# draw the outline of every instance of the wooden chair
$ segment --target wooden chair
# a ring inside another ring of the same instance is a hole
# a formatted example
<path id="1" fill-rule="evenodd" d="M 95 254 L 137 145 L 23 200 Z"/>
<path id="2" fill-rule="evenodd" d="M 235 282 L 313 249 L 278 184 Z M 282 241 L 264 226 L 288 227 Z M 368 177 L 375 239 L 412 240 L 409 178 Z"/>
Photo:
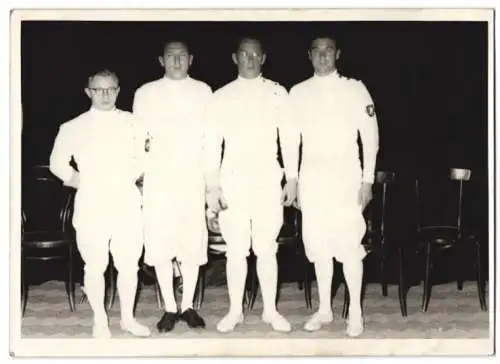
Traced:
<path id="1" fill-rule="evenodd" d="M 23 172 L 22 193 L 22 240 L 21 244 L 22 260 L 21 268 L 22 300 L 22 312 L 24 316 L 28 300 L 28 292 L 33 276 L 29 271 L 35 264 L 40 267 L 42 263 L 57 261 L 64 263 L 66 277 L 64 278 L 69 305 L 71 311 L 75 310 L 74 260 L 76 247 L 75 236 L 72 226 L 72 219 L 74 195 L 74 191 L 62 186 L 61 182 L 52 174 L 47 166 L 37 166 Z"/>
<path id="2" fill-rule="evenodd" d="M 425 255 L 424 290 L 422 297 L 422 311 L 427 312 L 430 299 L 432 287 L 433 270 L 435 263 L 436 254 L 445 251 L 450 251 L 454 254 L 455 260 L 454 270 L 456 274 L 458 290 L 462 290 L 463 280 L 463 271 L 466 266 L 466 260 L 471 261 L 476 271 L 476 280 L 481 310 L 486 310 L 485 285 L 482 268 L 481 241 L 476 234 L 464 229 L 463 213 L 465 184 L 471 179 L 471 170 L 467 169 L 451 168 L 447 177 L 434 176 L 417 178 L 415 184 L 415 189 L 417 201 L 417 242 L 421 245 Z"/>

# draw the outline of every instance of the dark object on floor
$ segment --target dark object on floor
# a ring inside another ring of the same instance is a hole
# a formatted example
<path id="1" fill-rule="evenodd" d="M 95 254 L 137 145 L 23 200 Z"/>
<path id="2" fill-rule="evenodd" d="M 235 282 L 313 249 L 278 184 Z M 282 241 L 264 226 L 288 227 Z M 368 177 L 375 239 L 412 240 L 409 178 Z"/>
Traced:
<path id="1" fill-rule="evenodd" d="M 187 325 L 191 328 L 205 328 L 205 323 L 202 317 L 201 318 L 197 312 L 194 309 L 190 308 L 189 309 L 185 311 L 180 315 L 179 319 L 187 323 Z"/>
<path id="2" fill-rule="evenodd" d="M 162 318 L 157 324 L 157 328 L 160 333 L 168 332 L 172 330 L 179 319 L 179 313 L 165 312 Z"/>

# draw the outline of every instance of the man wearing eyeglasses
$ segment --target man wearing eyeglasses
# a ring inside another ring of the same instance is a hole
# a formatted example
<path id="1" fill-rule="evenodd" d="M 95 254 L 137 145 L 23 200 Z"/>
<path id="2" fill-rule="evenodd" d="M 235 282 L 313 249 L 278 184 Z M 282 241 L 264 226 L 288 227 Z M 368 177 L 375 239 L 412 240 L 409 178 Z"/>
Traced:
<path id="1" fill-rule="evenodd" d="M 119 110 L 115 106 L 119 90 L 118 76 L 114 73 L 106 70 L 90 75 L 85 92 L 91 101 L 91 109 L 76 118 L 61 125 L 50 156 L 50 170 L 68 186 L 77 189 L 74 206 L 73 224 L 76 231 L 76 244 L 85 264 L 84 273 L 85 292 L 94 314 L 93 337 L 98 338 L 107 338 L 111 336 L 104 304 L 105 285 L 103 275 L 108 265 L 109 251 L 112 255 L 115 267 L 118 271 L 118 291 L 120 300 L 122 329 L 137 336 L 150 336 L 150 330 L 136 321 L 133 312 L 137 283 L 138 262 L 142 254 L 143 244 L 141 206 L 141 197 L 136 182 L 143 172 L 144 146 L 141 137 L 143 133 L 136 124 L 131 113 Z M 73 159 L 76 163 L 78 172 L 69 164 Z"/>
<path id="2" fill-rule="evenodd" d="M 146 164 L 143 189 L 143 207 L 145 223 L 145 263 L 155 267 L 156 276 L 165 302 L 165 311 L 162 318 L 157 325 L 158 332 L 167 332 L 172 330 L 178 320 L 184 320 L 190 328 L 205 328 L 205 322 L 193 308 L 193 300 L 200 267 L 207 262 L 207 250 L 208 236 L 205 215 L 205 184 L 202 165 L 202 147 L 203 131 L 202 116 L 205 105 L 212 94 L 211 88 L 206 84 L 190 77 L 188 71 L 194 59 L 185 42 L 172 41 L 165 45 L 159 61 L 165 72 L 164 77 L 141 86 L 135 93 L 133 112 L 145 127 L 149 136 L 149 150 Z M 181 268 L 183 283 L 182 301 L 178 312 L 173 285 L 174 260 L 182 264 Z"/>
<path id="3" fill-rule="evenodd" d="M 236 325 L 243 322 L 242 301 L 247 272 L 247 258 L 251 247 L 257 258 L 257 270 L 262 292 L 264 310 L 262 316 L 263 321 L 270 324 L 274 330 L 286 332 L 291 330 L 291 325 L 276 309 L 277 279 L 277 238 L 283 222 L 283 205 L 290 205 L 295 200 L 298 157 L 298 137 L 288 126 L 287 92 L 284 87 L 263 77 L 260 71 L 266 57 L 258 40 L 247 38 L 241 41 L 232 57 L 238 71 L 238 78 L 218 90 L 207 108 L 205 150 L 207 181 L 207 204 L 212 211 L 218 212 L 221 232 L 227 246 L 227 280 L 230 303 L 229 311 L 216 327 L 221 332 L 232 332 Z M 287 183 L 282 191 L 281 184 L 283 174 L 278 161 L 278 136 L 281 147 Z M 221 146 L 224 141 L 224 156 L 221 164 Z"/>
<path id="4" fill-rule="evenodd" d="M 372 187 L 378 149 L 378 128 L 374 105 L 371 96 L 362 82 L 344 77 L 337 71 L 336 62 L 339 58 L 340 51 L 335 40 L 331 38 L 317 38 L 312 43 L 309 54 L 315 75 L 293 87 L 290 92 L 292 114 L 302 138 L 302 161 L 299 179 L 299 201 L 303 216 L 303 238 L 308 259 L 314 263 L 319 293 L 319 310 L 304 324 L 307 331 L 315 331 L 333 320 L 331 308 L 331 287 L 333 276 L 333 258 L 343 263 L 343 269 L 350 297 L 349 317 L 347 324 L 347 335 L 358 336 L 364 331 L 360 297 L 363 273 L 363 259 L 366 254 L 361 242 L 366 230 L 366 225 L 362 212 L 372 198 Z M 361 168 L 357 140 L 359 132 L 363 153 L 363 168 Z"/>

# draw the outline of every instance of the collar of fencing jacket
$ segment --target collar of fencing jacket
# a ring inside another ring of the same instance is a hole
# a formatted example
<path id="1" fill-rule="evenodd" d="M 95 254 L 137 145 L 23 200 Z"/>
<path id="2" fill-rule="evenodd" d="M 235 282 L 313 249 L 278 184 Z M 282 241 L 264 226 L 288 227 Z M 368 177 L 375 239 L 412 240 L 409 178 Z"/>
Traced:
<path id="1" fill-rule="evenodd" d="M 321 76 L 316 73 L 314 73 L 313 77 L 315 80 L 322 81 L 331 81 L 340 78 L 340 75 L 337 69 L 334 70 L 334 71 L 327 75 L 325 75 Z"/>
<path id="2" fill-rule="evenodd" d="M 109 110 L 99 110 L 92 106 L 91 106 L 89 110 L 90 114 L 94 116 L 100 117 L 104 117 L 114 115 L 117 113 L 118 113 L 118 108 L 117 110 L 116 106 Z"/>
<path id="3" fill-rule="evenodd" d="M 257 77 L 253 78 L 245 78 L 240 75 L 238 75 L 237 81 L 241 82 L 254 83 L 258 83 L 262 81 L 263 79 L 262 73 L 260 73 Z"/>

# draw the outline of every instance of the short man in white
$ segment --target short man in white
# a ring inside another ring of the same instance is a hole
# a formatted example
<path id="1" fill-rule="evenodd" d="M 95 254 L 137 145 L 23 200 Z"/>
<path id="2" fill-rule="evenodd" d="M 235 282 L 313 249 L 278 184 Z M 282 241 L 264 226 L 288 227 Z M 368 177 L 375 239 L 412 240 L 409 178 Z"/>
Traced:
<path id="1" fill-rule="evenodd" d="M 117 109 L 115 104 L 119 91 L 119 85 L 117 75 L 109 71 L 102 71 L 90 77 L 85 91 L 91 101 L 91 109 L 76 118 L 61 125 L 50 156 L 50 170 L 67 185 L 77 189 L 75 200 L 73 222 L 76 232 L 77 246 L 85 264 L 84 273 L 85 291 L 94 314 L 93 336 L 100 338 L 106 338 L 111 336 L 106 312 L 104 308 L 104 293 L 105 287 L 103 275 L 108 265 L 109 252 L 111 252 L 115 266 L 118 271 L 118 288 L 121 310 L 121 325 L 124 330 L 138 336 L 147 336 L 151 333 L 148 328 L 138 323 L 133 316 L 133 308 L 137 285 L 138 262 L 142 254 L 143 244 L 141 206 L 141 194 L 135 183 L 143 172 L 144 144 L 140 136 L 143 134 L 135 123 L 131 113 Z M 78 172 L 70 164 L 72 157 L 76 163 Z"/>
<path id="2" fill-rule="evenodd" d="M 323 324 L 332 321 L 331 300 L 331 286 L 333 275 L 333 257 L 343 264 L 344 273 L 350 296 L 350 304 L 347 331 L 348 336 L 359 336 L 363 330 L 363 322 L 360 298 L 365 252 L 361 242 L 366 230 L 366 224 L 362 212 L 373 196 L 371 192 L 378 149 L 378 126 L 372 99 L 363 82 L 341 76 L 336 69 L 335 63 L 340 54 L 335 40 L 328 38 L 319 38 L 313 41 L 309 54 L 314 70 L 314 76 L 294 86 L 290 92 L 291 103 L 296 122 L 302 137 L 302 160 L 299 179 L 299 200 L 303 215 L 303 238 L 308 259 L 314 263 L 318 283 L 320 304 L 319 309 L 304 326 L 307 331 L 319 330 Z M 363 169 L 361 169 L 357 141 L 358 131 L 363 145 Z"/>
<path id="3" fill-rule="evenodd" d="M 288 95 L 284 87 L 263 77 L 260 70 L 266 59 L 259 41 L 254 39 L 243 39 L 232 59 L 238 68 L 238 78 L 215 92 L 206 114 L 206 138 L 205 151 L 207 178 L 207 204 L 211 210 L 219 212 L 219 220 L 222 235 L 227 245 L 227 278 L 230 303 L 229 313 L 218 323 L 217 328 L 220 332 L 231 332 L 237 324 L 243 322 L 242 301 L 247 271 L 246 258 L 252 248 L 257 258 L 257 269 L 262 291 L 264 309 L 262 319 L 271 324 L 274 330 L 287 332 L 291 330 L 290 323 L 276 310 L 277 272 L 277 238 L 283 222 L 283 205 L 291 205 L 295 199 L 298 158 L 298 133 L 290 132 L 290 128 L 287 105 Z M 278 135 L 281 146 L 287 183 L 283 192 L 281 186 L 283 174 L 278 161 Z M 222 141 L 225 146 L 221 164 Z"/>
<path id="4" fill-rule="evenodd" d="M 207 262 L 207 246 L 208 236 L 205 215 L 205 184 L 202 163 L 202 153 L 203 131 L 202 117 L 205 106 L 212 94 L 211 88 L 207 84 L 189 77 L 188 71 L 193 59 L 185 43 L 176 41 L 167 43 L 159 60 L 165 71 L 164 77 L 141 86 L 135 93 L 133 112 L 146 129 L 149 136 L 149 149 L 143 186 L 145 230 L 145 263 L 154 266 L 161 291 L 165 301 L 165 313 L 156 326 L 161 333 L 172 330 L 179 319 L 183 320 L 192 328 L 205 327 L 205 322 L 193 308 L 193 300 L 200 267 Z M 178 312 L 173 285 L 173 259 L 182 264 L 183 294 L 180 313 Z"/>

